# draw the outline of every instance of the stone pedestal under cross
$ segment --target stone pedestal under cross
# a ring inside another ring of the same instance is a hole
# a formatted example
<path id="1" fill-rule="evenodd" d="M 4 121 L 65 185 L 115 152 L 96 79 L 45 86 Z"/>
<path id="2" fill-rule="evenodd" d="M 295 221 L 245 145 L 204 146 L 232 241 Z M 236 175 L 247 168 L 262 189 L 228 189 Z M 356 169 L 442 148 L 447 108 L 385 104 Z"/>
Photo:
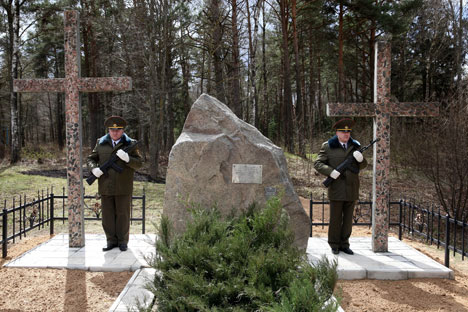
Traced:
<path id="1" fill-rule="evenodd" d="M 82 134 L 80 92 L 126 91 L 131 89 L 131 77 L 84 78 L 80 77 L 80 64 L 79 15 L 77 11 L 64 11 L 65 45 L 65 78 L 47 79 L 20 79 L 14 80 L 14 92 L 65 92 L 66 134 L 67 158 L 68 210 L 69 232 L 69 247 L 83 247 L 85 244 L 84 227 L 82 159 Z"/>
<path id="2" fill-rule="evenodd" d="M 388 252 L 389 185 L 388 181 L 390 165 L 390 121 L 391 117 L 423 117 L 438 116 L 438 110 L 437 103 L 432 102 L 412 103 L 402 102 L 392 103 L 390 99 L 391 93 L 391 43 L 384 41 L 377 41 L 375 47 L 374 103 L 331 103 L 327 104 L 327 116 L 342 116 L 373 117 L 374 123 L 374 139 L 380 138 L 380 141 L 373 145 L 373 183 L 372 240 L 372 250 L 375 252 Z"/>

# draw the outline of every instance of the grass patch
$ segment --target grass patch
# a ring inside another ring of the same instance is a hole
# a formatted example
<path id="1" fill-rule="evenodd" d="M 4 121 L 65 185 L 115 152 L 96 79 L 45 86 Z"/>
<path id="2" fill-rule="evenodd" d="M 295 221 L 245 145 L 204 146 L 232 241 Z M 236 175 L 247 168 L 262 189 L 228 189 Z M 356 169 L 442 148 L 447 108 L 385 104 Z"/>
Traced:
<path id="1" fill-rule="evenodd" d="M 52 152 L 50 148 L 48 147 L 43 147 L 36 145 L 29 145 L 21 149 L 21 158 L 24 159 L 30 159 L 43 161 L 45 159 L 52 159 L 56 157 L 57 155 L 57 151 Z"/>
<path id="2" fill-rule="evenodd" d="M 15 199 L 15 206 L 19 206 L 19 196 L 28 202 L 38 198 L 38 194 L 46 196 L 53 191 L 55 195 L 62 195 L 64 187 L 67 194 L 67 180 L 64 178 L 46 177 L 47 176 L 21 174 L 21 172 L 32 170 L 39 170 L 50 169 L 50 166 L 23 163 L 19 165 L 5 167 L 0 170 L 0 206 L 3 210 L 6 202 L 6 208 L 9 209 L 13 207 L 13 199 Z M 164 197 L 165 185 L 148 182 L 134 182 L 134 196 L 141 196 L 145 189 L 146 199 L 146 228 L 149 229 L 152 222 L 158 222 L 162 213 Z M 102 233 L 101 221 L 85 221 L 85 231 L 88 233 Z M 95 196 L 98 191 L 98 182 L 90 186 L 84 181 L 85 191 L 85 195 Z M 55 224 L 55 233 L 68 232 L 68 228 L 67 221 L 63 222 L 57 221 Z M 60 198 L 55 201 L 56 208 L 55 217 L 61 217 L 63 201 Z M 141 222 L 133 222 L 131 226 L 131 233 L 141 233 Z M 135 216 L 141 216 L 141 199 L 135 202 Z M 89 208 L 96 202 L 100 202 L 93 199 L 87 199 L 85 203 Z M 92 211 L 86 211 L 85 215 L 89 216 L 93 216 Z M 29 215 L 34 207 L 25 212 Z M 67 209 L 65 206 L 65 217 L 67 217 Z M 49 231 L 46 227 L 45 231 Z"/>
<path id="3" fill-rule="evenodd" d="M 306 155 L 307 159 L 308 159 L 313 162 L 318 158 L 318 153 L 307 153 Z"/>
<path id="4" fill-rule="evenodd" d="M 295 154 L 285 151 L 284 150 L 284 154 L 287 160 L 288 159 L 300 159 L 301 157 Z"/>
<path id="5" fill-rule="evenodd" d="M 20 173 L 27 170 L 32 166 L 17 165 L 19 166 L 11 166 L 4 169 L 0 174 L 0 188 L 1 190 L 0 199 L 10 201 L 14 196 L 25 195 L 29 198 L 37 197 L 37 191 L 40 191 L 49 189 L 49 191 L 53 188 L 55 192 L 61 193 L 63 187 L 66 187 L 66 179 L 47 177 L 36 175 L 28 175 Z"/>
<path id="6" fill-rule="evenodd" d="M 287 160 L 295 160 L 310 161 L 312 162 L 316 160 L 318 156 L 318 153 L 306 153 L 306 159 L 295 154 L 294 154 L 284 151 L 285 156 Z"/>

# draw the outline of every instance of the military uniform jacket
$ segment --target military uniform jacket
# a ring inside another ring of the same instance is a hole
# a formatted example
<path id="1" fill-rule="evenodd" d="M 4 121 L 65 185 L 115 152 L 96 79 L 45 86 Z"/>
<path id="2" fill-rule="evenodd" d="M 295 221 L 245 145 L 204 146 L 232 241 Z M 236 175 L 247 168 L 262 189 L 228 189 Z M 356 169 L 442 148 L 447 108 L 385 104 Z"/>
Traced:
<path id="1" fill-rule="evenodd" d="M 126 163 L 118 157 L 115 163 L 124 170 L 120 173 L 111 168 L 103 175 L 98 180 L 98 192 L 102 195 L 131 195 L 133 191 L 133 179 L 135 170 L 142 166 L 142 158 L 137 147 L 130 152 L 129 153 L 129 163 Z M 111 156 L 114 153 L 119 149 L 125 148 L 131 144 L 135 144 L 137 140 L 133 140 L 124 133 L 119 142 L 114 148 L 112 145 L 112 140 L 108 134 L 98 139 L 95 147 L 87 159 L 87 164 L 90 171 L 94 168 L 102 166 Z"/>
<path id="2" fill-rule="evenodd" d="M 337 136 L 333 136 L 329 141 L 323 143 L 317 159 L 314 164 L 314 168 L 320 173 L 326 176 L 329 176 L 333 170 L 337 168 L 347 157 L 360 148 L 360 143 L 350 137 L 347 146 L 346 152 L 340 144 Z M 328 188 L 328 194 L 329 200 L 342 201 L 354 201 L 359 199 L 359 175 L 347 170 L 338 177 L 340 178 L 333 181 Z M 367 161 L 365 158 L 359 165 L 360 170 L 364 169 L 367 165 Z"/>

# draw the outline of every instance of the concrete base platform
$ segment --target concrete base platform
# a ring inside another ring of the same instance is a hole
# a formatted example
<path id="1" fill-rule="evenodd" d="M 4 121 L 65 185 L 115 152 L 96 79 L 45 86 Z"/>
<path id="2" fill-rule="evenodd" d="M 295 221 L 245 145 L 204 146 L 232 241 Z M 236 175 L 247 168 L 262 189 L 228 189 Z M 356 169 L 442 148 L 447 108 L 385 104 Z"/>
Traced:
<path id="1" fill-rule="evenodd" d="M 76 269 L 105 272 L 103 271 L 136 271 L 125 288 L 110 309 L 110 311 L 122 311 L 137 310 L 137 303 L 147 307 L 153 300 L 153 294 L 144 288 L 144 285 L 153 278 L 155 273 L 154 269 L 148 269 L 147 258 L 153 256 L 155 251 L 155 234 L 140 235 L 131 235 L 127 251 L 122 252 L 117 248 L 104 253 L 101 248 L 107 244 L 104 234 L 86 234 L 86 246 L 82 248 L 68 248 L 68 234 L 60 234 L 47 241 L 6 264 L 5 267 Z M 337 255 L 332 254 L 326 238 L 309 238 L 307 253 L 309 259 L 313 264 L 323 257 L 338 261 L 338 274 L 340 279 L 375 279 L 394 280 L 416 278 L 454 278 L 453 271 L 440 264 L 413 248 L 393 237 L 389 237 L 389 252 L 383 253 L 374 253 L 371 249 L 371 237 L 366 237 L 349 239 L 355 255 L 348 255 L 341 252 Z"/>
<path id="2" fill-rule="evenodd" d="M 107 271 L 117 272 L 126 271 L 135 271 L 141 268 L 148 267 L 145 257 L 151 257 L 155 251 L 155 234 L 140 234 L 130 235 L 127 251 L 123 252 L 116 248 L 103 253 L 102 249 L 106 244 L 106 239 L 104 234 L 86 234 L 85 239 L 85 247 L 79 248 L 68 248 L 68 234 L 59 234 L 48 241 L 27 252 L 20 257 L 13 260 L 4 266 L 9 267 L 38 268 L 49 268 L 60 269 L 64 268 L 104 272 Z"/>
<path id="3" fill-rule="evenodd" d="M 354 255 L 348 255 L 342 252 L 337 255 L 332 254 L 326 238 L 315 238 L 313 237 L 309 239 L 307 250 L 307 257 L 313 264 L 323 257 L 338 261 L 338 273 L 339 279 L 365 279 L 396 280 L 418 278 L 444 278 L 453 279 L 454 277 L 452 270 L 440 264 L 412 247 L 393 237 L 389 237 L 389 245 L 388 252 L 382 253 L 373 253 L 371 246 L 371 237 L 354 237 L 350 238 L 350 248 L 354 251 Z"/>
<path id="4" fill-rule="evenodd" d="M 151 268 L 146 268 L 137 270 L 129 281 L 124 289 L 109 310 L 109 312 L 119 312 L 138 311 L 137 307 L 149 307 L 152 302 L 154 298 L 154 294 L 145 288 L 145 285 L 152 284 L 155 274 L 155 269 Z"/>

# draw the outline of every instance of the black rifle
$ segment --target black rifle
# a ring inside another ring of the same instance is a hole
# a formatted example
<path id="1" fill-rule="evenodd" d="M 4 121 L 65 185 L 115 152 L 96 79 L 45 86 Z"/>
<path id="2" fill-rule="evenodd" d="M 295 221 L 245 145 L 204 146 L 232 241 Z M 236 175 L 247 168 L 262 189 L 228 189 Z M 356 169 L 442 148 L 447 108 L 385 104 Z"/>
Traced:
<path id="1" fill-rule="evenodd" d="M 342 174 L 347 170 L 348 170 L 356 174 L 360 173 L 359 172 L 359 168 L 356 165 L 357 162 L 354 157 L 351 153 L 335 170 Z M 371 141 L 370 144 L 358 150 L 362 153 L 370 147 L 375 143 L 381 139 L 379 138 L 376 139 Z M 324 187 L 329 187 L 329 185 L 335 180 L 331 177 L 327 177 L 323 182 Z"/>
<path id="2" fill-rule="evenodd" d="M 108 170 L 111 168 L 115 170 L 116 172 L 120 173 L 124 170 L 116 164 L 116 162 L 119 158 L 116 154 L 117 150 L 116 152 L 112 154 L 110 158 L 101 166 L 99 168 L 103 173 L 104 175 L 107 174 Z M 86 179 L 86 181 L 89 185 L 93 184 L 97 177 L 91 172 L 90 176 Z M 139 142 L 134 143 L 136 144 L 130 145 L 122 149 L 124 151 L 128 153 L 132 151 L 138 144 Z"/>

